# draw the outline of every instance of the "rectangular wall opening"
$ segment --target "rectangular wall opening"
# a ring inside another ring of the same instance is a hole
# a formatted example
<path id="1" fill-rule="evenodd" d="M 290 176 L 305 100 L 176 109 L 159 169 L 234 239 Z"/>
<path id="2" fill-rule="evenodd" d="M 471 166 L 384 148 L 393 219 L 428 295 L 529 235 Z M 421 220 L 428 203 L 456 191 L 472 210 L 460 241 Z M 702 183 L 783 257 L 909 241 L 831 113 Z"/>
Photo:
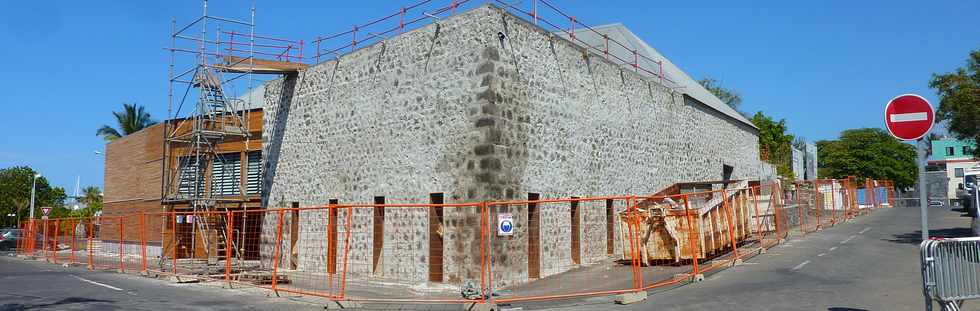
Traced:
<path id="1" fill-rule="evenodd" d="M 290 250 L 290 265 L 291 269 L 297 269 L 299 265 L 298 247 L 299 235 L 299 211 L 298 209 L 300 205 L 299 202 L 292 202 L 291 205 L 292 209 L 290 212 Z"/>
<path id="2" fill-rule="evenodd" d="M 581 245 L 580 236 L 580 220 L 579 201 L 577 201 L 578 197 L 571 197 L 572 201 L 570 203 L 571 250 L 571 259 L 573 264 L 580 264 L 581 260 L 580 245 Z"/>
<path id="3" fill-rule="evenodd" d="M 606 222 L 606 245 L 608 255 L 613 255 L 615 252 L 614 241 L 615 243 L 614 226 L 615 221 L 614 208 L 614 200 L 610 199 L 605 200 Z"/>
<path id="4" fill-rule="evenodd" d="M 528 252 L 528 277 L 531 279 L 536 279 L 540 278 L 540 219 L 538 203 L 530 202 L 528 204 L 528 232 L 527 236 Z M 540 200 L 540 194 L 536 193 L 528 193 L 528 201 L 535 201 Z"/>
<path id="5" fill-rule="evenodd" d="M 327 234 L 328 236 L 328 258 L 327 269 L 329 274 L 336 274 L 337 266 L 337 236 L 338 210 L 337 206 L 339 203 L 339 199 L 331 199 L 328 201 L 329 207 L 329 217 Z"/>
<path id="6" fill-rule="evenodd" d="M 728 182 L 726 181 L 730 181 L 733 174 L 734 168 L 733 166 L 725 165 L 723 165 L 722 180 Z"/>
<path id="7" fill-rule="evenodd" d="M 384 246 L 384 235 L 385 213 L 385 196 L 374 196 L 374 203 L 375 205 L 373 209 L 374 214 L 373 221 L 373 247 L 372 270 L 375 274 L 379 274 L 378 268 L 381 256 Z"/>
<path id="8" fill-rule="evenodd" d="M 433 206 L 429 208 L 429 253 L 429 282 L 443 282 L 443 237 L 441 233 L 443 225 L 443 207 L 439 206 Z M 444 198 L 443 193 L 430 193 L 430 203 L 434 205 L 440 205 L 444 204 Z"/>

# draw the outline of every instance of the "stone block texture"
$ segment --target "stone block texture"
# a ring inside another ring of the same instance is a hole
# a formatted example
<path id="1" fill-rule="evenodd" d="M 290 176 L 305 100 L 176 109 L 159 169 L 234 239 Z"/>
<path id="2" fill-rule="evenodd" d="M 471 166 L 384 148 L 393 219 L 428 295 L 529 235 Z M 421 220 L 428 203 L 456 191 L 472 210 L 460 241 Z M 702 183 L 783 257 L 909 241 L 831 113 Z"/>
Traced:
<path id="1" fill-rule="evenodd" d="M 446 204 L 527 198 L 528 192 L 539 193 L 543 199 L 653 193 L 678 181 L 722 180 L 723 164 L 734 167 L 733 179 L 758 178 L 760 171 L 757 131 L 657 82 L 618 65 L 493 6 L 485 5 L 316 65 L 299 74 L 270 82 L 266 87 L 264 112 L 265 204 L 270 207 L 285 207 L 287 202 L 299 202 L 303 206 L 325 205 L 332 198 L 343 204 L 370 204 L 375 196 L 385 196 L 388 204 L 426 203 L 430 193 L 444 193 Z M 528 282 L 528 207 L 524 204 L 490 205 L 488 219 L 482 219 L 480 205 L 444 207 L 442 223 L 431 223 L 433 210 L 427 207 L 386 207 L 382 248 L 375 250 L 372 232 L 375 220 L 370 206 L 352 208 L 348 265 L 352 279 L 377 278 L 416 283 L 429 280 L 430 231 L 443 237 L 443 282 L 455 284 L 480 278 L 480 219 L 495 226 L 497 213 L 512 213 L 517 224 L 514 236 L 496 237 L 488 242 L 497 287 Z M 580 263 L 573 263 L 570 203 L 540 204 L 541 277 L 609 259 L 606 242 L 607 218 L 605 201 L 579 203 Z M 323 271 L 324 233 L 301 229 L 317 236 L 300 238 L 298 270 Z M 271 212 L 266 218 L 263 255 L 271 260 L 277 219 Z M 328 220 L 326 216 L 300 216 L 300 228 L 323 228 Z M 340 232 L 346 230 L 347 210 L 342 210 Z M 625 209 L 625 202 L 615 202 L 616 213 Z M 379 265 L 372 262 L 376 251 L 381 251 Z M 280 241 L 290 241 L 286 232 Z"/>

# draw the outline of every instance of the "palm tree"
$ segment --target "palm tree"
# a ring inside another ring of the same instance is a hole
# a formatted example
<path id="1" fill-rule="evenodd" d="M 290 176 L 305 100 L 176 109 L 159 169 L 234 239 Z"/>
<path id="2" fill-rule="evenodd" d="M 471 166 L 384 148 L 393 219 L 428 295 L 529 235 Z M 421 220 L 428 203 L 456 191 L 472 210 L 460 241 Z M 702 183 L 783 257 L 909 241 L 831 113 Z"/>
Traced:
<path id="1" fill-rule="evenodd" d="M 113 112 L 119 126 L 118 130 L 108 125 L 104 125 L 97 130 L 97 135 L 102 137 L 107 141 L 112 141 L 119 138 L 139 131 L 157 123 L 151 119 L 150 114 L 146 112 L 143 106 L 139 106 L 135 104 L 129 104 L 123 103 L 123 110 Z M 121 130 L 121 135 L 119 130 Z"/>
<path id="2" fill-rule="evenodd" d="M 83 202 L 87 207 L 92 208 L 100 208 L 103 200 L 101 191 L 98 187 L 94 186 L 89 186 L 82 189 L 83 195 L 79 199 L 79 201 Z"/>
<path id="3" fill-rule="evenodd" d="M 99 211 L 101 211 L 103 206 L 103 195 L 100 189 L 95 186 L 89 186 L 82 189 L 83 195 L 77 198 L 78 200 L 86 205 L 86 208 L 77 211 L 73 211 L 73 215 L 79 217 L 90 217 Z"/>

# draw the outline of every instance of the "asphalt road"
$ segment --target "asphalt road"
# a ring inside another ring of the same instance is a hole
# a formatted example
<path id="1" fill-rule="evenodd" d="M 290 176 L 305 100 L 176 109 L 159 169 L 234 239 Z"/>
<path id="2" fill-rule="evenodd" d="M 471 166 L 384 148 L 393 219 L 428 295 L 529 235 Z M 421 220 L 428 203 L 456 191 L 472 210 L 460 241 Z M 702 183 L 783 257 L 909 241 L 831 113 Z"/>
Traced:
<path id="1" fill-rule="evenodd" d="M 922 293 L 918 245 L 920 241 L 919 212 L 918 208 L 895 208 L 879 210 L 872 214 L 803 237 L 795 236 L 784 244 L 773 248 L 766 254 L 752 258 L 746 264 L 709 276 L 706 281 L 651 295 L 646 303 L 627 306 L 616 310 L 815 310 L 842 311 L 881 310 L 924 310 L 924 300 Z M 969 235 L 969 218 L 949 209 L 930 209 L 930 232 L 932 236 L 956 237 Z M 964 310 L 980 310 L 980 302 L 964 304 Z"/>
<path id="2" fill-rule="evenodd" d="M 165 281 L 145 278 L 137 275 L 108 272 L 90 271 L 80 268 L 71 268 L 40 262 L 23 260 L 4 253 L 0 257 L 0 310 L 174 310 L 323 310 L 323 305 L 315 305 L 297 301 L 292 298 L 267 298 L 264 291 L 243 289 L 231 290 L 214 285 L 188 284 L 176 284 Z"/>

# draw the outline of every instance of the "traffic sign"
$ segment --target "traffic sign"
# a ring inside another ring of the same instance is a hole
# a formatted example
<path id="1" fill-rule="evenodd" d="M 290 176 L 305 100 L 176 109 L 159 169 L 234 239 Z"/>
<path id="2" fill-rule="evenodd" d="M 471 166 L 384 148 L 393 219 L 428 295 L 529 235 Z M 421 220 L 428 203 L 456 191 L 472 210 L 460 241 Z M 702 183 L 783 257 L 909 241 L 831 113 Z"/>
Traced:
<path id="1" fill-rule="evenodd" d="M 889 101 L 885 109 L 885 124 L 890 134 L 899 139 L 909 141 L 919 140 L 917 146 L 918 185 L 920 212 L 921 232 L 923 242 L 929 238 L 927 205 L 932 203 L 927 202 L 927 192 L 925 178 L 925 168 L 927 159 L 925 141 L 920 139 L 930 131 L 935 121 L 934 110 L 927 100 L 921 96 L 913 94 L 902 94 Z"/>
<path id="2" fill-rule="evenodd" d="M 509 236 L 513 235 L 514 226 L 512 214 L 508 213 L 502 213 L 498 215 L 498 236 Z"/>
<path id="3" fill-rule="evenodd" d="M 41 207 L 42 215 L 43 216 L 48 216 L 50 213 L 52 209 L 52 207 Z"/>
<path id="4" fill-rule="evenodd" d="M 921 96 L 913 94 L 904 94 L 894 98 L 887 103 L 885 110 L 885 121 L 886 127 L 891 134 L 897 138 L 903 140 L 916 140 L 927 134 L 931 129 L 934 123 L 934 110 L 927 100 Z"/>

